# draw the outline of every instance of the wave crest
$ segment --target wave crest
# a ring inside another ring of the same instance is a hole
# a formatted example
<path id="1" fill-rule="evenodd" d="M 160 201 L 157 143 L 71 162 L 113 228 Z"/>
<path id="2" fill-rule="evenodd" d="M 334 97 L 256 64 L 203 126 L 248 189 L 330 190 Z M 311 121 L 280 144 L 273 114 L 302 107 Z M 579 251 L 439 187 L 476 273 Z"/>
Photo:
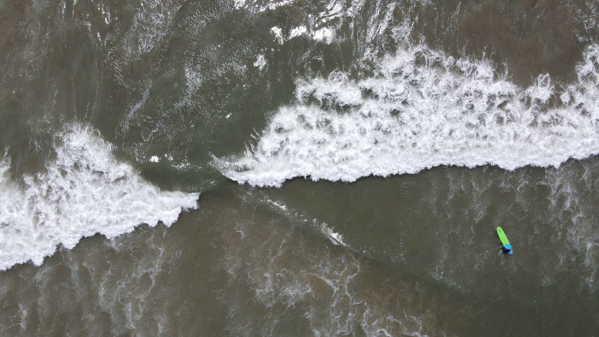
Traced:
<path id="1" fill-rule="evenodd" d="M 599 135 L 597 127 L 599 101 L 599 45 L 590 45 L 584 52 L 584 62 L 576 67 L 578 81 L 566 86 L 557 93 L 549 75 L 540 75 L 531 87 L 524 89 L 509 81 L 506 75 L 498 75 L 490 62 L 455 58 L 419 45 L 409 47 L 381 60 L 372 76 L 359 80 L 351 80 L 345 73 L 335 72 L 327 79 L 316 79 L 296 85 L 296 105 L 282 107 L 276 112 L 256 144 L 250 145 L 244 156 L 215 159 L 215 164 L 225 176 L 238 182 L 259 186 L 280 186 L 285 180 L 297 177 L 351 182 L 361 177 L 372 175 L 384 176 L 417 172 L 434 166 L 451 165 L 470 167 L 491 164 L 509 170 L 528 165 L 541 166 L 558 166 L 569 158 L 581 159 L 599 152 Z"/>
<path id="2" fill-rule="evenodd" d="M 133 231 L 136 226 L 143 223 L 154 226 L 160 221 L 168 226 L 174 223 L 183 209 L 196 209 L 199 193 L 165 192 L 143 180 L 132 166 L 117 161 L 112 154 L 110 144 L 97 137 L 91 129 L 79 128 L 58 135 L 59 144 L 55 145 L 56 159 L 47 165 L 45 172 L 23 178 L 24 183 L 21 187 L 9 177 L 10 158 L 3 158 L 0 163 L 0 271 L 30 260 L 36 265 L 40 265 L 45 257 L 53 254 L 60 243 L 69 250 L 83 238 L 99 233 L 109 238 Z"/>

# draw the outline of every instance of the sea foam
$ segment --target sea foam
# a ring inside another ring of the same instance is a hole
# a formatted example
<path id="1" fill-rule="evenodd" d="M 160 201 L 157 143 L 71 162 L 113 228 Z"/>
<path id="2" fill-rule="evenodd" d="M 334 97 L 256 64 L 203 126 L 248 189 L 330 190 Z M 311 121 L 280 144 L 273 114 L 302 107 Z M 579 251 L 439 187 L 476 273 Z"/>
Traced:
<path id="1" fill-rule="evenodd" d="M 101 139 L 90 129 L 76 128 L 70 131 L 59 134 L 55 146 L 56 158 L 46 166 L 46 171 L 32 176 L 24 176 L 22 185 L 15 182 L 9 175 L 10 158 L 4 157 L 0 162 L 0 270 L 5 270 L 16 264 L 32 261 L 36 265 L 40 265 L 45 257 L 54 254 L 59 243 L 70 250 L 83 238 L 99 233 L 111 238 L 132 231 L 139 223 L 154 226 L 160 221 L 168 227 L 175 222 L 182 210 L 197 208 L 198 193 L 164 192 L 141 178 L 135 169 L 127 164 L 117 162 L 111 151 L 111 145 Z"/>
<path id="2" fill-rule="evenodd" d="M 599 45 L 589 45 L 584 52 L 584 61 L 576 67 L 576 81 L 557 90 L 549 75 L 540 75 L 529 88 L 519 87 L 485 60 L 457 59 L 422 45 L 410 45 L 377 61 L 371 75 L 352 80 L 345 72 L 333 72 L 327 80 L 319 78 L 297 83 L 295 105 L 281 107 L 273 116 L 256 143 L 250 143 L 245 155 L 214 159 L 214 163 L 224 175 L 235 181 L 256 186 L 280 186 L 285 180 L 297 177 L 309 177 L 315 181 L 321 179 L 350 182 L 369 175 L 386 176 L 394 174 L 415 173 L 438 165 L 450 165 L 470 167 L 491 164 L 509 170 L 528 165 L 539 166 L 557 166 L 570 158 L 580 159 L 599 153 L 599 132 L 597 123 L 599 116 Z"/>

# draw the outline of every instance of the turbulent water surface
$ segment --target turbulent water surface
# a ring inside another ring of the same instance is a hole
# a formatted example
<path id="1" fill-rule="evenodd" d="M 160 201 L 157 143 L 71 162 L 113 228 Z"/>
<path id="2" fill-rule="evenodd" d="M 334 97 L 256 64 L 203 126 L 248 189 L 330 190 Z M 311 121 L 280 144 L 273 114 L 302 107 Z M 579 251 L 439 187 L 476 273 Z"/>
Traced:
<path id="1" fill-rule="evenodd" d="M 599 121 L 599 6 L 596 1 L 568 0 L 478 1 L 298 0 L 116 1 L 39 0 L 0 2 L 0 336 L 599 336 Z M 514 248 L 514 255 L 502 255 L 495 227 L 502 226 Z"/>

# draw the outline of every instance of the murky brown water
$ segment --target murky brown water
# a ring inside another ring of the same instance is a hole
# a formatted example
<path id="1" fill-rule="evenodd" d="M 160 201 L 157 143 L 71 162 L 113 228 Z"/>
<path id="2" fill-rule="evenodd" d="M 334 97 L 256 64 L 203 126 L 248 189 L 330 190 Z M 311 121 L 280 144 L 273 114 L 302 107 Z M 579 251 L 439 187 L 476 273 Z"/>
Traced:
<path id="1" fill-rule="evenodd" d="M 0 3 L 0 144 L 6 151 L 0 162 L 0 330 L 1 336 L 426 336 L 593 336 L 599 329 L 597 266 L 599 262 L 598 194 L 599 113 L 596 3 L 580 1 L 451 1 L 447 2 L 329 1 L 49 1 Z M 515 250 L 512 256 L 502 254 L 495 227 L 504 228 Z"/>

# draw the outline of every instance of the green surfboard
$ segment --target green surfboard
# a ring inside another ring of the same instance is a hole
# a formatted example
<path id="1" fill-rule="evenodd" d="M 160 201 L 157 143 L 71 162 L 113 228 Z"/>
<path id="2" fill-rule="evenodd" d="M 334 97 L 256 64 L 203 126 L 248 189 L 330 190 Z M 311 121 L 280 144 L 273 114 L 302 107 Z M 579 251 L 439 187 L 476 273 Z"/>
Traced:
<path id="1" fill-rule="evenodd" d="M 509 253 L 509 254 L 513 254 L 513 252 L 510 244 L 508 239 L 503 230 L 501 227 L 497 227 L 497 233 L 501 241 L 502 245 L 506 248 L 510 250 Z"/>
<path id="2" fill-rule="evenodd" d="M 505 246 L 505 245 L 509 244 L 509 241 L 502 228 L 501 227 L 497 227 L 497 232 L 502 244 Z"/>

